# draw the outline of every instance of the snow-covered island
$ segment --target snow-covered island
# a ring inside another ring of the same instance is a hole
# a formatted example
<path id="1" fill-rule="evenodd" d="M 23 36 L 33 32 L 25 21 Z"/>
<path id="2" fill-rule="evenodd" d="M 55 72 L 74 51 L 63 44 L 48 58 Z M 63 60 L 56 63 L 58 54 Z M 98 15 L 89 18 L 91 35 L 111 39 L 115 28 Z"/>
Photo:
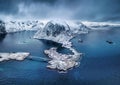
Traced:
<path id="1" fill-rule="evenodd" d="M 56 69 L 60 71 L 67 71 L 69 69 L 79 65 L 80 64 L 79 60 L 80 60 L 82 54 L 81 54 L 77 52 L 75 52 L 73 51 L 74 54 L 73 55 L 71 54 L 65 54 L 59 53 L 57 52 L 57 48 L 54 48 L 54 47 L 48 50 L 45 50 L 44 53 L 48 55 L 51 60 L 48 62 L 50 64 L 46 66 L 51 69 Z"/>
<path id="2" fill-rule="evenodd" d="M 34 36 L 34 38 L 38 39 L 42 39 L 54 41 L 54 42 L 61 43 L 63 47 L 67 47 L 67 48 L 72 46 L 72 43 L 69 41 L 76 36 L 76 35 L 84 33 L 88 33 L 90 29 L 83 24 L 82 23 L 78 23 L 78 24 L 74 22 L 68 21 L 70 22 L 66 21 L 50 21 L 45 25 L 46 26 L 39 30 L 38 31 Z"/>
<path id="3" fill-rule="evenodd" d="M 18 52 L 16 53 L 0 53 L 0 63 L 1 61 L 12 60 L 16 60 L 20 61 L 23 60 L 31 54 L 27 52 Z"/>

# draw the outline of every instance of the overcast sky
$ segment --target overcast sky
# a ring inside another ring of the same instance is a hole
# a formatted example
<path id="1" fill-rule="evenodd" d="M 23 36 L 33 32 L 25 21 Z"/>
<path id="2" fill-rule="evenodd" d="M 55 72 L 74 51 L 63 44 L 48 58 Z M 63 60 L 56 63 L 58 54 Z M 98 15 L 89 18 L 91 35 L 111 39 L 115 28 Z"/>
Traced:
<path id="1" fill-rule="evenodd" d="M 0 19 L 52 19 L 56 18 L 57 19 L 75 19 L 80 20 L 97 21 L 120 21 L 120 0 L 0 0 Z"/>

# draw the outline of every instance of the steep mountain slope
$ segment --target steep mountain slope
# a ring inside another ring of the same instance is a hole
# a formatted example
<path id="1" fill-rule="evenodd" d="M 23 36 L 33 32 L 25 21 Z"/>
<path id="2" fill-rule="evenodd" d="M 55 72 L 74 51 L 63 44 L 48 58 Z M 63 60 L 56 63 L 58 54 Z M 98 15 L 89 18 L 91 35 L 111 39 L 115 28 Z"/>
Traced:
<path id="1" fill-rule="evenodd" d="M 34 36 L 34 38 L 39 39 L 44 39 L 49 40 L 60 43 L 65 47 L 71 47 L 71 43 L 70 40 L 76 35 L 83 33 L 88 33 L 88 32 L 90 29 L 81 23 L 77 24 L 72 22 L 58 21 L 51 21 L 47 23 L 43 29 L 38 30 L 38 31 Z"/>
<path id="2" fill-rule="evenodd" d="M 4 22 L 0 20 L 0 34 L 6 34 L 5 23 Z"/>

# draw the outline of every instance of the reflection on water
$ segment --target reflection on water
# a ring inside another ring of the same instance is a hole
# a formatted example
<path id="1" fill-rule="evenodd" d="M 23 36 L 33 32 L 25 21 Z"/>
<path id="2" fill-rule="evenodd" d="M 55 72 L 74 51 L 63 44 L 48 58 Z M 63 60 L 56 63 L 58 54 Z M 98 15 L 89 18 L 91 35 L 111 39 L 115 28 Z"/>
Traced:
<path id="1" fill-rule="evenodd" d="M 72 40 L 75 49 L 80 52 L 85 53 L 84 57 L 82 59 L 80 67 L 78 67 L 68 71 L 68 73 L 64 74 L 60 74 L 54 70 L 47 69 L 46 67 L 47 63 L 46 62 L 32 61 L 27 59 L 23 61 L 20 62 L 11 60 L 12 61 L 5 61 L 0 63 L 0 85 L 119 85 L 120 83 L 120 61 L 119 63 L 120 57 L 120 51 L 119 53 L 120 47 L 120 40 L 119 33 L 120 35 L 120 31 L 119 29 L 117 30 L 97 31 L 91 33 L 86 35 L 81 35 Z M 38 40 L 32 38 L 35 32 L 18 32 L 20 33 L 8 34 L 7 34 L 0 44 L 0 52 L 19 52 L 17 51 L 30 52 L 31 56 L 46 57 L 48 57 L 42 52 L 46 49 L 48 49 L 52 47 L 58 47 L 58 51 L 64 53 L 71 53 L 67 49 L 60 47 L 60 45 L 59 44 L 48 41 L 44 41 Z M 108 44 L 105 40 L 110 40 L 114 42 L 114 44 Z M 83 43 L 79 43 L 78 41 L 79 39 L 83 39 Z"/>

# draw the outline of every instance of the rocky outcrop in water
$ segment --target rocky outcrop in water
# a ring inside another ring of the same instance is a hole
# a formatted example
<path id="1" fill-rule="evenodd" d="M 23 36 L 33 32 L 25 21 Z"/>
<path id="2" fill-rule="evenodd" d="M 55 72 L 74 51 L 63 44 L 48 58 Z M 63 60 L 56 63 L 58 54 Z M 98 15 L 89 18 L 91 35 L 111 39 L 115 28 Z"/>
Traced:
<path id="1" fill-rule="evenodd" d="M 57 52 L 57 48 L 54 48 L 54 47 L 48 50 L 45 50 L 44 53 L 48 55 L 50 59 L 48 63 L 50 64 L 46 66 L 51 69 L 56 69 L 60 71 L 67 71 L 69 69 L 79 65 L 80 64 L 79 59 L 80 59 L 82 54 L 77 52 L 77 51 L 72 48 L 69 49 L 74 53 L 72 54 L 65 54 L 59 53 Z"/>
<path id="2" fill-rule="evenodd" d="M 10 59 L 15 60 L 20 60 L 18 61 L 24 60 L 28 55 L 29 57 L 30 53 L 24 52 L 18 52 L 16 53 L 0 53 L 0 62 L 3 61 L 8 60 L 12 60 Z"/>

